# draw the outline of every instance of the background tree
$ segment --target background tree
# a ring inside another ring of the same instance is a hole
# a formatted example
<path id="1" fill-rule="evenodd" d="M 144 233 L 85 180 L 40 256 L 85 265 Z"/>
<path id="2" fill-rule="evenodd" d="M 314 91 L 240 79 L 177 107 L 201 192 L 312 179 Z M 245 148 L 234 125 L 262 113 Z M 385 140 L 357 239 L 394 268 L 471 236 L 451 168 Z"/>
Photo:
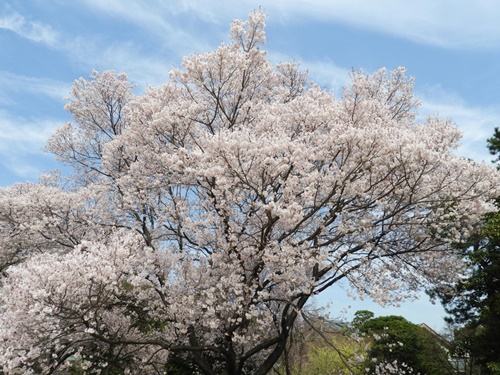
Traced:
<path id="1" fill-rule="evenodd" d="M 363 358 L 366 356 L 367 340 L 355 334 L 350 324 L 337 320 L 329 320 L 308 308 L 307 311 L 302 311 L 302 318 L 294 329 L 288 348 L 288 356 L 282 358 L 273 369 L 273 374 L 282 375 L 345 374 L 366 374 Z"/>
<path id="2" fill-rule="evenodd" d="M 75 119 L 50 138 L 47 148 L 75 172 L 65 180 L 49 174 L 38 184 L 23 184 L 0 190 L 0 250 L 4 273 L 0 296 L 0 361 L 4 373 L 34 372 L 43 374 L 65 371 L 76 363 L 87 373 L 133 372 L 144 374 L 163 373 L 169 357 L 189 358 L 202 374 L 267 374 L 284 352 L 291 333 L 305 305 L 314 296 L 344 279 L 355 291 L 383 303 L 394 303 L 414 294 L 421 288 L 448 281 L 462 266 L 448 244 L 456 242 L 490 209 L 489 197 L 498 195 L 499 177 L 494 169 L 462 159 L 453 153 L 461 134 L 449 121 L 433 118 L 415 123 L 417 102 L 413 95 L 413 82 L 401 67 L 388 74 L 383 68 L 371 75 L 355 71 L 350 84 L 338 99 L 309 80 L 296 64 L 282 63 L 272 67 L 263 50 L 265 15 L 255 11 L 246 22 L 233 22 L 230 42 L 211 52 L 185 58 L 182 69 L 173 69 L 169 83 L 136 96 L 123 74 L 93 72 L 90 80 L 77 80 L 67 108 Z"/>
<path id="3" fill-rule="evenodd" d="M 455 287 L 459 297 L 449 300 L 447 309 L 455 322 L 465 324 L 469 331 L 476 332 L 472 338 L 469 334 L 467 342 L 471 353 L 476 359 L 476 363 L 481 366 L 483 373 L 493 373 L 488 368 L 495 363 L 500 363 L 500 255 L 500 214 L 496 213 L 487 218 L 485 226 L 481 232 L 481 237 L 467 255 L 471 271 L 470 275 Z"/>
<path id="4" fill-rule="evenodd" d="M 374 314 L 372 311 L 366 310 L 358 310 L 354 315 L 352 322 L 353 327 L 357 329 L 361 326 L 367 321 L 373 318 L 374 318 Z"/>
<path id="5" fill-rule="evenodd" d="M 440 297 L 449 315 L 448 320 L 461 327 L 456 333 L 453 346 L 455 354 L 464 358 L 471 362 L 469 367 L 472 372 L 475 366 L 479 366 L 481 373 L 490 374 L 497 373 L 495 369 L 500 362 L 500 214 L 498 211 L 485 217 L 481 226 L 469 239 L 467 243 L 460 246 L 468 267 L 467 272 L 458 283 L 450 285 L 448 289 L 434 291 Z M 488 147 L 492 155 L 498 156 L 500 152 L 500 131 L 495 127 L 494 135 L 488 139 Z M 499 202 L 497 198 L 497 208 Z"/>
<path id="6" fill-rule="evenodd" d="M 457 325 L 454 332 L 453 339 L 451 340 L 450 351 L 450 355 L 454 363 L 458 373 L 462 373 L 468 375 L 476 375 L 481 374 L 481 369 L 478 362 L 474 348 L 477 337 L 477 329 L 470 325 L 464 324 L 466 325 Z"/>
<path id="7" fill-rule="evenodd" d="M 399 316 L 382 316 L 365 321 L 359 328 L 360 331 L 373 338 L 366 357 L 365 365 L 370 369 L 370 373 L 375 373 L 375 369 L 378 364 L 384 363 L 389 364 L 393 363 L 404 364 L 410 368 L 414 373 L 440 375 L 450 375 L 456 373 L 448 360 L 448 354 L 444 348 L 440 346 L 434 337 L 424 328 L 414 324 Z"/>
<path id="8" fill-rule="evenodd" d="M 296 375 L 333 374 L 340 375 L 359 375 L 366 374 L 365 365 L 361 359 L 366 353 L 366 349 L 363 344 L 346 335 L 337 335 L 329 338 L 329 341 L 310 342 L 306 350 L 306 363 L 299 369 L 294 369 L 291 374 Z"/>

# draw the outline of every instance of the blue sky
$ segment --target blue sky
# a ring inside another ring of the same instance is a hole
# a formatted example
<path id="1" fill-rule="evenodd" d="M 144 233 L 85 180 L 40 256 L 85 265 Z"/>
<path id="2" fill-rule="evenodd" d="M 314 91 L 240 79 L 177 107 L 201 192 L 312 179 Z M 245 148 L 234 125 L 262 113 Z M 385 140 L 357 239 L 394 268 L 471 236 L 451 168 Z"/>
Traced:
<path id="1" fill-rule="evenodd" d="M 2 0 L 0 4 L 0 187 L 26 181 L 36 181 L 41 172 L 58 167 L 51 156 L 41 151 L 47 139 L 55 129 L 71 119 L 63 108 L 73 81 L 80 77 L 88 77 L 92 70 L 113 70 L 127 73 L 130 80 L 138 85 L 136 90 L 139 95 L 147 85 L 159 85 L 167 81 L 169 69 L 180 66 L 183 55 L 214 50 L 222 41 L 226 41 L 230 23 L 235 18 L 245 18 L 251 10 L 261 7 L 268 15 L 266 32 L 268 56 L 274 62 L 294 60 L 309 70 L 311 78 L 338 94 L 349 79 L 349 71 L 354 68 L 370 73 L 381 67 L 393 69 L 401 65 L 407 67 L 407 74 L 415 77 L 416 93 L 422 102 L 420 115 L 435 114 L 452 119 L 465 135 L 458 153 L 464 156 L 489 163 L 491 158 L 486 149 L 486 140 L 500 124 L 500 28 L 500 2 L 493 0 L 421 0 L 417 2 L 386 0 L 235 1 L 201 0 L 170 1 L 154 0 Z M 337 289 L 322 298 L 332 301 L 332 317 L 351 304 L 347 319 L 359 308 L 373 309 L 377 314 L 400 314 L 417 323 L 424 322 L 438 330 L 443 326 L 441 308 L 430 304 L 425 297 L 398 309 L 382 310 L 370 303 L 351 302 Z"/>

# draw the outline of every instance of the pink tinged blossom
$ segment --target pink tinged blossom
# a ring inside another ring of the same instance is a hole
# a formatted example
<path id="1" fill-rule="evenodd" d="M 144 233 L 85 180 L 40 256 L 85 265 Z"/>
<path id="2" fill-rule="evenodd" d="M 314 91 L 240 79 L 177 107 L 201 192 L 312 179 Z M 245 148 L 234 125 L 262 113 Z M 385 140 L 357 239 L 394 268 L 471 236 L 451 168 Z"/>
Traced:
<path id="1" fill-rule="evenodd" d="M 460 158 L 454 152 L 461 135 L 450 121 L 434 117 L 417 124 L 418 102 L 413 94 L 413 82 L 401 67 L 390 73 L 382 69 L 370 75 L 354 70 L 351 83 L 339 99 L 315 85 L 296 64 L 286 63 L 273 67 L 263 52 L 265 15 L 257 11 L 246 21 L 235 21 L 231 29 L 231 41 L 214 51 L 184 58 L 181 68 L 172 70 L 170 82 L 135 96 L 124 74 L 93 72 L 89 80 L 76 80 L 67 108 L 75 120 L 58 130 L 46 147 L 75 172 L 66 178 L 51 173 L 38 184 L 22 184 L 0 190 L 0 269 L 4 272 L 0 320 L 0 359 L 5 373 L 63 370 L 76 362 L 91 374 L 116 365 L 123 373 L 153 373 L 173 353 L 186 355 L 206 374 L 224 369 L 234 375 L 252 367 L 257 375 L 267 373 L 278 358 L 306 302 L 332 285 L 346 280 L 351 293 L 389 304 L 413 297 L 422 288 L 460 275 L 462 265 L 450 249 L 450 243 L 464 240 L 483 214 L 492 209 L 491 198 L 498 195 L 499 178 L 497 170 Z M 398 371 L 395 364 L 386 364 L 379 371 Z"/>

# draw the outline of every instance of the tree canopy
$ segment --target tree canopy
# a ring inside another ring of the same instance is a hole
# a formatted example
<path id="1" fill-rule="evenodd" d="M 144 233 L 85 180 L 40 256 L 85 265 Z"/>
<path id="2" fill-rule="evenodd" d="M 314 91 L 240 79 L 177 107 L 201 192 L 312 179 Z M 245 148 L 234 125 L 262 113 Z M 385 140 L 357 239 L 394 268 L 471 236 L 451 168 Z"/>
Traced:
<path id="1" fill-rule="evenodd" d="M 0 365 L 3 373 L 56 373 L 78 368 L 87 373 L 163 373 L 170 358 L 188 358 L 202 374 L 267 374 L 284 351 L 291 331 L 308 300 L 343 279 L 360 295 L 368 295 L 380 303 L 393 303 L 407 298 L 423 287 L 446 282 L 461 270 L 461 262 L 449 244 L 459 242 L 491 208 L 490 198 L 498 195 L 498 171 L 454 155 L 461 134 L 449 121 L 430 116 L 425 122 L 416 122 L 418 102 L 413 95 L 413 82 L 401 67 L 389 73 L 383 68 L 370 75 L 355 70 L 340 99 L 319 87 L 294 63 L 271 64 L 263 50 L 265 14 L 254 11 L 247 21 L 234 21 L 230 33 L 231 41 L 213 51 L 184 58 L 181 68 L 172 70 L 169 83 L 136 96 L 125 74 L 98 72 L 76 81 L 66 108 L 74 118 L 50 138 L 46 149 L 74 171 L 71 175 L 45 174 L 37 184 L 18 184 L 0 190 L 0 263 L 3 276 L 0 295 Z"/>
<path id="2" fill-rule="evenodd" d="M 405 365 L 413 373 L 440 375 L 451 375 L 456 373 L 448 360 L 448 354 L 445 348 L 441 347 L 440 344 L 432 334 L 424 328 L 408 321 L 404 318 L 400 316 L 383 316 L 366 320 L 359 328 L 360 331 L 374 338 L 371 345 L 366 358 L 366 366 L 371 369 L 371 373 L 375 373 L 375 368 L 379 365 L 384 363 L 389 364 L 396 363 L 400 365 Z"/>

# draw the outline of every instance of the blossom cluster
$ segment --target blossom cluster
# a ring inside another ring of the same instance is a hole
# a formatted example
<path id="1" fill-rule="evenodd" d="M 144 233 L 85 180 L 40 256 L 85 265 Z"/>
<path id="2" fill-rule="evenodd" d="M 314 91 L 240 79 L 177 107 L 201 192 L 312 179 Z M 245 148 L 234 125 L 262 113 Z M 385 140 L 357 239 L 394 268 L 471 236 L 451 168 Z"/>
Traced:
<path id="1" fill-rule="evenodd" d="M 75 172 L 68 177 L 45 176 L 39 184 L 22 184 L 0 190 L 0 269 L 4 273 L 0 306 L 0 361 L 4 373 L 28 372 L 49 373 L 76 365 L 97 373 L 106 368 L 124 372 L 161 373 L 172 353 L 189 358 L 203 373 L 267 373 L 280 356 L 298 316 L 311 298 L 340 281 L 347 281 L 352 291 L 386 304 L 412 297 L 421 287 L 446 281 L 460 273 L 461 263 L 450 249 L 450 244 L 462 241 L 484 213 L 492 209 L 490 199 L 498 195 L 499 177 L 495 169 L 461 158 L 454 153 L 461 134 L 450 121 L 434 118 L 416 123 L 418 103 L 413 94 L 413 82 L 401 67 L 390 73 L 382 69 L 369 76 L 357 70 L 340 98 L 314 84 L 296 63 L 271 64 L 263 50 L 265 15 L 255 11 L 246 22 L 236 21 L 231 29 L 231 41 L 212 52 L 185 57 L 181 68 L 172 70 L 169 83 L 135 96 L 125 74 L 93 72 L 90 80 L 76 80 L 67 108 L 75 120 L 58 129 L 46 147 Z"/>

